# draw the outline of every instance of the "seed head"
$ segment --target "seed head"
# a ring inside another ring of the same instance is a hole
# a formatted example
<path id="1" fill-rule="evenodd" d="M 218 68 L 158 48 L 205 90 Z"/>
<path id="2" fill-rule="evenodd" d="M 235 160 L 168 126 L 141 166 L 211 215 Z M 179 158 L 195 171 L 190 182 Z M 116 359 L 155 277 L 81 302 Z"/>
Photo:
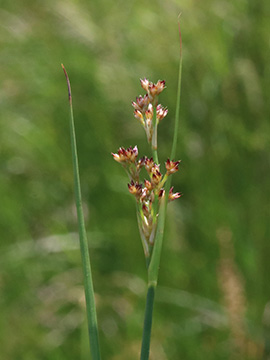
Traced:
<path id="1" fill-rule="evenodd" d="M 173 193 L 173 187 L 171 187 L 169 191 L 168 200 L 171 201 L 175 200 L 181 197 L 182 195 L 182 193 L 178 192 L 177 193 Z"/>
<path id="2" fill-rule="evenodd" d="M 130 147 L 128 149 L 122 148 L 124 147 L 119 148 L 118 152 L 117 154 L 113 153 L 112 152 L 113 159 L 120 163 L 129 162 L 134 163 L 138 155 L 138 149 L 136 145 L 134 148 Z"/>
<path id="3" fill-rule="evenodd" d="M 158 196 L 160 200 L 163 196 L 164 198 L 165 192 L 164 188 L 161 188 L 158 195 Z"/>
<path id="4" fill-rule="evenodd" d="M 148 92 L 149 82 L 145 77 L 144 79 L 140 79 L 141 85 L 144 90 Z"/>
<path id="5" fill-rule="evenodd" d="M 148 86 L 148 93 L 151 101 L 162 92 L 165 88 L 165 82 L 164 80 L 160 80 L 155 84 L 150 82 Z"/>
<path id="6" fill-rule="evenodd" d="M 144 126 L 144 119 L 143 115 L 140 110 L 135 109 L 134 112 L 134 117 L 138 120 L 139 120 L 142 125 Z"/>
<path id="7" fill-rule="evenodd" d="M 152 189 L 152 185 L 151 182 L 145 179 L 144 182 L 145 188 L 149 191 L 153 190 Z"/>
<path id="8" fill-rule="evenodd" d="M 132 106 L 133 106 L 135 110 L 139 110 L 142 114 L 144 114 L 148 107 L 149 101 L 149 97 L 147 93 L 143 98 L 141 95 L 138 97 L 136 97 L 136 102 L 132 102 Z"/>
<path id="9" fill-rule="evenodd" d="M 145 217 L 148 218 L 150 213 L 149 212 L 149 207 L 144 203 L 142 206 L 142 210 Z"/>
<path id="10" fill-rule="evenodd" d="M 154 161 L 152 157 L 150 159 L 146 157 L 144 161 L 144 165 L 147 172 L 150 173 L 151 173 L 151 170 L 154 165 Z"/>
<path id="11" fill-rule="evenodd" d="M 169 175 L 174 173 L 178 171 L 178 167 L 180 163 L 180 161 L 177 161 L 175 162 L 168 159 L 165 164 L 165 166 L 167 171 L 167 175 Z"/>
<path id="12" fill-rule="evenodd" d="M 129 185 L 128 183 L 128 186 L 129 192 L 137 198 L 137 200 L 139 200 L 142 194 L 142 184 L 140 184 L 137 182 L 134 183 L 133 179 Z"/>
<path id="13" fill-rule="evenodd" d="M 168 109 L 167 108 L 163 108 L 161 104 L 159 104 L 158 106 L 157 104 L 156 113 L 158 121 L 160 121 L 167 115 L 168 111 Z"/>
<path id="14" fill-rule="evenodd" d="M 146 119 L 149 120 L 147 119 L 152 120 L 153 118 L 153 105 L 150 103 L 148 106 L 148 108 L 145 113 Z"/>
<path id="15" fill-rule="evenodd" d="M 154 186 L 157 186 L 160 182 L 162 179 L 162 175 L 160 171 L 159 170 L 159 165 L 154 164 L 154 165 L 151 170 L 151 181 Z"/>

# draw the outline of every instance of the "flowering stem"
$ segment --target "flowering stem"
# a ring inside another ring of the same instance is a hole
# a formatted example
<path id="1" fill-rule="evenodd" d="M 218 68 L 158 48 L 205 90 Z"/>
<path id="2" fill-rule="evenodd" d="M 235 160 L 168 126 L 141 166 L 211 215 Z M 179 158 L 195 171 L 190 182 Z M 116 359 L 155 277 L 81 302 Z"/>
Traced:
<path id="1" fill-rule="evenodd" d="M 164 233 L 165 221 L 168 198 L 169 191 L 171 183 L 171 175 L 165 185 L 165 196 L 161 199 L 160 203 L 156 234 L 154 242 L 154 245 L 150 263 L 148 269 L 148 290 L 146 304 L 145 314 L 143 335 L 141 351 L 141 360 L 149 360 L 151 332 L 155 290 L 157 285 L 161 254 Z M 178 21 L 179 30 L 180 48 L 179 68 L 178 75 L 178 83 L 176 107 L 173 141 L 171 152 L 171 158 L 172 160 L 175 156 L 177 144 L 180 107 L 181 87 L 182 65 L 182 39 L 181 35 L 180 22 Z M 154 161 L 158 164 L 157 150 L 153 149 L 153 153 Z"/>
<path id="2" fill-rule="evenodd" d="M 159 218 L 158 222 L 156 235 L 154 249 L 151 260 L 148 270 L 148 289 L 146 303 L 144 323 L 143 336 L 141 350 L 141 360 L 149 360 L 150 344 L 151 336 L 152 320 L 154 304 L 154 300 L 155 290 L 157 285 L 158 275 L 158 269 L 159 265 L 163 239 L 165 221 L 165 217 L 167 201 L 165 197 L 161 200 L 162 202 L 160 208 Z"/>
<path id="3" fill-rule="evenodd" d="M 91 268 L 90 261 L 87 238 L 86 234 L 82 204 L 78 159 L 77 152 L 75 131 L 73 110 L 71 88 L 67 72 L 62 63 L 62 67 L 67 81 L 70 110 L 70 125 L 71 143 L 73 167 L 74 179 L 74 185 L 79 231 L 80 244 L 82 263 L 84 280 L 84 284 L 87 314 L 89 339 L 90 343 L 90 349 L 93 360 L 101 360 L 99 345 L 98 331 L 95 302 Z"/>

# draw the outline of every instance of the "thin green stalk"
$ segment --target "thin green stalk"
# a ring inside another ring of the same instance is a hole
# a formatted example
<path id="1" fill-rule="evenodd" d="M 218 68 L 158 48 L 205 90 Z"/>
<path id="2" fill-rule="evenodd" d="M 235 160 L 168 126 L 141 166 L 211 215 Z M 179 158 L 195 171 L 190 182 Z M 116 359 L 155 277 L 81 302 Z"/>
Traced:
<path id="1" fill-rule="evenodd" d="M 62 63 L 62 67 L 67 81 L 70 110 L 70 125 L 71 143 L 73 167 L 74 179 L 74 187 L 78 220 L 79 230 L 80 246 L 82 262 L 83 271 L 86 306 L 88 325 L 88 330 L 92 360 L 101 360 L 99 344 L 97 320 L 92 276 L 89 253 L 83 213 L 81 193 L 80 182 L 78 159 L 77 152 L 75 131 L 73 110 L 71 88 L 67 72 Z"/>
<path id="2" fill-rule="evenodd" d="M 152 318 L 154 302 L 155 290 L 156 287 L 151 285 L 148 288 L 146 304 L 145 312 L 144 325 L 143 336 L 140 360 L 149 360 L 150 342 L 151 338 Z"/>
<path id="3" fill-rule="evenodd" d="M 156 164 L 159 164 L 157 150 L 153 148 L 152 151 L 153 155 L 153 159 Z M 157 124 L 155 127 L 155 132 L 157 132 Z"/>
<path id="4" fill-rule="evenodd" d="M 171 177 L 169 177 L 165 185 L 165 197 L 161 200 L 154 246 L 148 270 L 148 291 L 146 304 L 144 326 L 141 353 L 141 360 L 148 360 L 149 358 L 151 334 L 152 320 L 155 290 L 157 285 L 161 254 L 163 240 L 167 205 L 168 199 L 168 195 L 171 183 Z M 181 83 L 182 71 L 182 40 L 179 20 L 178 22 L 179 28 L 180 50 L 177 96 L 175 118 L 173 141 L 170 159 L 174 159 L 176 152 L 180 112 Z M 153 152 L 157 159 L 157 153 Z"/>
<path id="5" fill-rule="evenodd" d="M 154 248 L 148 273 L 148 279 L 149 283 L 155 284 L 157 283 L 160 260 L 163 238 L 165 223 L 166 212 L 168 195 L 171 184 L 171 177 L 169 177 L 165 185 L 165 190 L 166 198 L 162 200 L 160 206 L 158 222 L 156 235 Z M 180 49 L 178 80 L 177 99 L 176 104 L 175 119 L 173 141 L 170 159 L 171 158 L 172 160 L 175 156 L 178 136 L 178 132 L 180 115 L 180 107 L 181 89 L 182 67 L 182 41 L 180 24 L 178 20 L 179 29 Z"/>
<path id="6" fill-rule="evenodd" d="M 156 107 L 154 107 L 153 122 L 154 131 L 152 139 L 152 150 L 154 162 L 157 164 L 159 164 L 158 158 L 157 147 L 157 131 L 158 127 L 156 111 Z"/>
<path id="7" fill-rule="evenodd" d="M 178 80 L 177 97 L 176 104 L 175 119 L 174 130 L 173 141 L 170 159 L 174 159 L 175 158 L 177 143 L 180 114 L 180 108 L 181 92 L 182 72 L 182 40 L 180 24 L 179 17 L 178 19 L 179 38 L 180 44 L 180 56 L 179 61 Z M 180 17 L 181 13 L 179 16 Z"/>
<path id="8" fill-rule="evenodd" d="M 158 277 L 158 273 L 160 261 L 164 232 L 166 214 L 167 202 L 167 198 L 164 196 L 161 200 L 159 212 L 159 218 L 157 223 L 157 227 L 154 245 L 153 251 L 150 264 L 148 270 L 148 286 L 155 286 L 157 285 Z M 166 183 L 165 190 L 166 191 L 168 187 Z"/>

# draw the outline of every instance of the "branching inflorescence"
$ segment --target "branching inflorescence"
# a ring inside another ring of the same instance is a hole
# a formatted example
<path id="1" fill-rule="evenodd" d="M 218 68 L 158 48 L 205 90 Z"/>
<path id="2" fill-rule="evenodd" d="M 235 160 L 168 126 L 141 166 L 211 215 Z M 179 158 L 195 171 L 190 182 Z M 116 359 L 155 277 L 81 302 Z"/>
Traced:
<path id="1" fill-rule="evenodd" d="M 144 78 L 141 82 L 142 88 L 147 91 L 147 95 L 137 97 L 135 102 L 131 102 L 134 109 L 134 116 L 141 124 L 145 130 L 148 142 L 151 146 L 153 153 L 153 157 L 149 158 L 145 156 L 138 159 L 138 146 L 126 148 L 121 147 L 117 153 L 112 153 L 114 159 L 124 167 L 130 179 L 128 186 L 128 190 L 135 197 L 137 205 L 137 215 L 139 228 L 145 255 L 148 265 L 151 258 L 152 250 L 154 245 L 161 199 L 168 195 L 168 201 L 172 201 L 182 196 L 180 192 L 173 193 L 173 186 L 165 195 L 165 184 L 169 176 L 178 171 L 180 161 L 175 161 L 168 159 L 165 163 L 166 172 L 163 176 L 158 163 L 157 148 L 157 128 L 160 122 L 167 115 L 168 110 L 158 103 L 158 96 L 165 88 L 165 81 L 159 81 L 155 84 Z M 141 170 L 145 169 L 149 179 L 141 180 L 142 175 Z"/>

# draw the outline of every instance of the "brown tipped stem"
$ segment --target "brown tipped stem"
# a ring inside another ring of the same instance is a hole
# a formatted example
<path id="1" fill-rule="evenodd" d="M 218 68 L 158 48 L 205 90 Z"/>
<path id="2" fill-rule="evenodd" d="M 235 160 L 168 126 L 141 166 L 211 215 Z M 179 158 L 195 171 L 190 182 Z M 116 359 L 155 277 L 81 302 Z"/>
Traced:
<path id="1" fill-rule="evenodd" d="M 68 94 L 70 106 L 72 104 L 72 100 L 71 87 L 69 78 L 65 68 L 63 64 L 61 64 L 63 70 L 66 78 L 68 90 Z"/>
<path id="2" fill-rule="evenodd" d="M 83 210 L 82 206 L 82 202 L 80 181 L 78 160 L 76 140 L 73 111 L 71 89 L 69 78 L 63 64 L 61 64 L 67 81 L 70 110 L 70 127 L 71 143 L 73 167 L 74 183 L 74 188 L 79 229 L 80 248 L 81 252 L 82 265 L 84 281 L 84 285 L 86 304 L 86 308 L 88 324 L 88 330 L 91 354 L 92 356 L 92 360 L 101 360 L 99 345 L 98 328 L 97 321 L 95 300 L 92 276 L 86 231 L 85 227 Z"/>

